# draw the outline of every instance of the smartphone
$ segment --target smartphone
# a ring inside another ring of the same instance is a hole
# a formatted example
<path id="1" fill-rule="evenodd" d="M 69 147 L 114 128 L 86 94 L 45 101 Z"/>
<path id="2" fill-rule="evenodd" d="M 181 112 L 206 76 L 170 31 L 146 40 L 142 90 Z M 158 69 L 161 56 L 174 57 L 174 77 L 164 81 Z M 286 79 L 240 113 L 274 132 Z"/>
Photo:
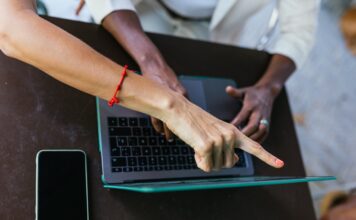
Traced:
<path id="1" fill-rule="evenodd" d="M 40 150 L 36 156 L 36 220 L 64 220 L 62 219 L 70 220 L 89 220 L 88 197 L 87 170 L 87 161 L 85 152 L 81 150 Z"/>

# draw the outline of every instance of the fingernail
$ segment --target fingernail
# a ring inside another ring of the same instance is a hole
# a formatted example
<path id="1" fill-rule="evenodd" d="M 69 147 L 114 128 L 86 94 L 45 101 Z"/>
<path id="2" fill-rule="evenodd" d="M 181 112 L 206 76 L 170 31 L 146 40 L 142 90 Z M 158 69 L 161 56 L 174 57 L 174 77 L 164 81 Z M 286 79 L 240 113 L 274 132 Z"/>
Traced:
<path id="1" fill-rule="evenodd" d="M 164 136 L 165 134 L 166 133 L 162 132 L 161 135 Z"/>
<path id="2" fill-rule="evenodd" d="M 169 139 L 168 138 L 168 142 L 172 143 L 174 140 L 173 138 Z"/>
<path id="3" fill-rule="evenodd" d="M 275 162 L 278 167 L 280 167 L 284 166 L 284 162 L 282 160 L 276 159 L 276 161 Z"/>

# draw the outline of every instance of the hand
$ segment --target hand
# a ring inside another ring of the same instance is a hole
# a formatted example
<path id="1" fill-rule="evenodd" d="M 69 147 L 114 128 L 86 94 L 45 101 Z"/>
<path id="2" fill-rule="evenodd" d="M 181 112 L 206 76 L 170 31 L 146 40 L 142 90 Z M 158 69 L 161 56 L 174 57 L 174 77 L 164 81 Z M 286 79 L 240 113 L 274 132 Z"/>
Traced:
<path id="1" fill-rule="evenodd" d="M 220 120 L 214 117 L 189 101 L 182 96 L 174 99 L 175 100 L 168 111 L 160 118 L 165 122 L 169 129 L 175 133 L 180 138 L 193 148 L 195 152 L 195 159 L 198 167 L 206 172 L 213 170 L 218 170 L 223 167 L 230 168 L 238 161 L 238 157 L 234 152 L 234 148 L 239 148 L 254 155 L 270 165 L 277 168 L 283 167 L 284 162 L 267 152 L 263 147 L 246 136 L 233 125 Z"/>
<path id="2" fill-rule="evenodd" d="M 225 89 L 227 93 L 232 96 L 243 101 L 243 106 L 241 110 L 237 115 L 231 122 L 234 125 L 238 127 L 243 126 L 243 123 L 247 123 L 242 129 L 242 131 L 245 135 L 258 142 L 262 143 L 267 136 L 269 131 L 268 124 L 260 123 L 263 118 L 269 122 L 272 108 L 275 96 L 273 95 L 271 90 L 267 87 L 253 86 L 239 89 L 229 86 Z"/>
<path id="3" fill-rule="evenodd" d="M 141 68 L 143 71 L 143 76 L 164 86 L 167 87 L 181 95 L 186 96 L 186 91 L 177 78 L 175 74 L 171 68 L 167 66 L 163 68 L 153 68 L 149 66 L 147 68 L 147 66 L 143 68 Z M 169 141 L 174 137 L 173 133 L 169 130 L 167 126 L 159 120 L 153 117 L 151 117 L 151 121 L 154 128 L 158 133 L 164 133 L 165 137 Z"/>

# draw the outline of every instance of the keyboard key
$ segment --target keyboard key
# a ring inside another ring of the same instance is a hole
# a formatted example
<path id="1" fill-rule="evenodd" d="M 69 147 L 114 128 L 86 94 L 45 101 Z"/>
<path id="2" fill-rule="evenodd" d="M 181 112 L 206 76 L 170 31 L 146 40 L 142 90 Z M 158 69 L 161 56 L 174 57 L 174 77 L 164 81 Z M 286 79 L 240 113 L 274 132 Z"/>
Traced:
<path id="1" fill-rule="evenodd" d="M 194 164 L 195 162 L 195 160 L 193 156 L 187 156 L 187 159 L 186 157 L 188 164 Z"/>
<path id="2" fill-rule="evenodd" d="M 114 147 L 112 148 L 111 149 L 111 156 L 120 156 L 120 152 L 119 148 Z"/>
<path id="3" fill-rule="evenodd" d="M 136 137 L 129 137 L 128 142 L 129 146 L 137 146 L 138 145 L 138 141 Z"/>
<path id="4" fill-rule="evenodd" d="M 119 126 L 124 127 L 128 126 L 128 121 L 126 117 L 119 117 L 118 121 L 119 125 Z"/>
<path id="5" fill-rule="evenodd" d="M 139 137 L 138 142 L 139 145 L 143 145 L 146 146 L 147 144 L 147 138 L 145 137 Z"/>
<path id="6" fill-rule="evenodd" d="M 129 126 L 134 126 L 134 127 L 138 126 L 138 119 L 136 118 L 129 118 Z"/>
<path id="7" fill-rule="evenodd" d="M 180 148 L 181 150 L 181 154 L 185 154 L 184 155 L 189 153 L 189 151 L 188 147 L 184 146 Z"/>
<path id="8" fill-rule="evenodd" d="M 170 153 L 170 147 L 166 146 L 162 146 L 164 147 L 161 147 L 162 153 L 164 155 L 169 155 Z"/>
<path id="9" fill-rule="evenodd" d="M 136 157 L 128 157 L 128 165 L 131 166 L 136 166 L 137 165 L 137 161 Z"/>
<path id="10" fill-rule="evenodd" d="M 141 154 L 141 148 L 139 147 L 132 147 L 131 149 L 133 157 L 134 156 L 140 156 Z"/>
<path id="11" fill-rule="evenodd" d="M 128 147 L 122 147 L 121 150 L 121 155 L 124 156 L 131 156 L 130 148 Z"/>
<path id="12" fill-rule="evenodd" d="M 192 164 L 191 167 L 191 169 L 198 169 L 197 165 L 196 164 Z"/>
<path id="13" fill-rule="evenodd" d="M 143 147 L 142 150 L 142 154 L 145 155 L 151 155 L 151 148 L 149 147 Z"/>
<path id="14" fill-rule="evenodd" d="M 183 166 L 177 166 L 177 170 L 182 170 L 183 168 Z"/>
<path id="15" fill-rule="evenodd" d="M 177 155 L 179 154 L 179 148 L 175 146 L 171 148 L 172 154 Z"/>
<path id="16" fill-rule="evenodd" d="M 118 146 L 127 146 L 128 142 L 127 143 L 127 138 L 125 137 L 119 137 L 118 136 L 117 141 Z"/>
<path id="17" fill-rule="evenodd" d="M 171 146 L 176 145 L 176 143 L 174 139 L 173 139 L 169 141 L 167 141 L 167 144 Z"/>
<path id="18" fill-rule="evenodd" d="M 161 154 L 161 150 L 160 147 L 152 147 L 152 151 L 153 155 L 160 155 Z"/>
<path id="19" fill-rule="evenodd" d="M 176 140 L 176 144 L 179 145 L 186 145 L 182 140 L 177 138 Z"/>
<path id="20" fill-rule="evenodd" d="M 184 164 L 183 169 L 191 169 L 191 166 L 189 165 L 185 165 Z"/>
<path id="21" fill-rule="evenodd" d="M 113 147 L 117 147 L 116 137 L 110 137 L 109 141 L 110 143 L 110 147 L 115 148 Z"/>
<path id="22" fill-rule="evenodd" d="M 149 125 L 148 118 L 139 118 L 139 120 L 140 126 L 145 127 Z"/>
<path id="23" fill-rule="evenodd" d="M 121 167 L 126 166 L 127 162 L 125 157 L 113 157 L 111 163 L 112 161 L 112 167 Z"/>
<path id="24" fill-rule="evenodd" d="M 161 136 L 158 138 L 158 141 L 159 145 L 167 145 L 167 142 L 165 137 Z"/>
<path id="25" fill-rule="evenodd" d="M 150 166 L 154 166 L 157 165 L 157 158 L 155 157 L 149 157 L 148 160 L 148 162 Z"/>
<path id="26" fill-rule="evenodd" d="M 134 167 L 134 171 L 143 171 L 143 168 L 141 167 Z"/>
<path id="27" fill-rule="evenodd" d="M 131 128 L 127 127 L 109 127 L 109 135 L 112 136 L 131 136 L 132 132 L 131 133 Z"/>
<path id="28" fill-rule="evenodd" d="M 160 136 L 160 132 L 159 134 L 154 128 L 151 128 L 151 134 L 154 136 Z"/>
<path id="29" fill-rule="evenodd" d="M 151 129 L 147 127 L 146 128 L 142 128 L 142 132 L 143 136 L 150 136 L 151 134 Z"/>
<path id="30" fill-rule="evenodd" d="M 123 170 L 123 172 L 132 172 L 133 170 L 133 168 L 131 167 L 124 167 Z"/>
<path id="31" fill-rule="evenodd" d="M 154 170 L 157 171 L 162 171 L 163 169 L 163 167 L 159 166 L 154 167 Z"/>
<path id="32" fill-rule="evenodd" d="M 146 166 L 147 164 L 147 158 L 145 157 L 140 157 L 139 156 L 138 161 L 139 166 Z"/>
<path id="33" fill-rule="evenodd" d="M 157 138 L 155 137 L 149 137 L 149 145 L 153 146 L 156 145 L 157 145 Z"/>
<path id="34" fill-rule="evenodd" d="M 134 136 L 141 136 L 142 135 L 141 128 L 136 127 L 132 129 L 133 135 Z"/>
<path id="35" fill-rule="evenodd" d="M 176 157 L 172 156 L 169 156 L 168 159 L 169 164 L 171 165 L 175 165 L 176 163 Z"/>
<path id="36" fill-rule="evenodd" d="M 108 126 L 117 126 L 117 119 L 113 117 L 108 117 Z"/>
<path id="37" fill-rule="evenodd" d="M 163 156 L 159 156 L 161 157 L 158 157 L 158 164 L 161 165 L 166 165 L 167 163 L 167 158 Z"/>
<path id="38" fill-rule="evenodd" d="M 183 156 L 178 156 L 177 159 L 177 163 L 182 165 L 185 164 L 185 157 Z"/>
<path id="39" fill-rule="evenodd" d="M 122 168 L 112 168 L 112 172 L 122 172 Z"/>

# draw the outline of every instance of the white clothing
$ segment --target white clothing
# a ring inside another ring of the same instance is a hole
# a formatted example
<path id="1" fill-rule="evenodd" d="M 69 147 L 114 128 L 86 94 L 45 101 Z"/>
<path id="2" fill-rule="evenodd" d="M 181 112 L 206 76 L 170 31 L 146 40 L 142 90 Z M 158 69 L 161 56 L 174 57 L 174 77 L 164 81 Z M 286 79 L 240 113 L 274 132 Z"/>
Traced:
<path id="1" fill-rule="evenodd" d="M 251 48 L 256 48 L 262 37 L 266 35 L 270 18 L 274 8 L 277 8 L 279 13 L 279 20 L 277 25 L 265 50 L 273 54 L 282 54 L 292 59 L 299 69 L 306 59 L 314 41 L 314 35 L 317 23 L 317 17 L 319 6 L 319 0 L 219 0 L 215 9 L 211 20 L 209 24 L 204 23 L 184 21 L 170 17 L 162 6 L 157 1 L 149 0 L 145 1 L 139 0 L 86 0 L 89 9 L 93 15 L 96 22 L 100 23 L 104 17 L 113 11 L 118 10 L 135 10 L 134 5 L 146 31 L 151 31 L 164 30 L 163 33 L 174 33 L 180 36 L 190 37 Z M 208 36 L 196 36 L 195 31 L 197 24 L 198 26 L 199 34 L 206 32 Z M 140 9 L 150 8 L 154 11 L 141 10 Z M 202 27 L 210 28 L 204 31 Z"/>

